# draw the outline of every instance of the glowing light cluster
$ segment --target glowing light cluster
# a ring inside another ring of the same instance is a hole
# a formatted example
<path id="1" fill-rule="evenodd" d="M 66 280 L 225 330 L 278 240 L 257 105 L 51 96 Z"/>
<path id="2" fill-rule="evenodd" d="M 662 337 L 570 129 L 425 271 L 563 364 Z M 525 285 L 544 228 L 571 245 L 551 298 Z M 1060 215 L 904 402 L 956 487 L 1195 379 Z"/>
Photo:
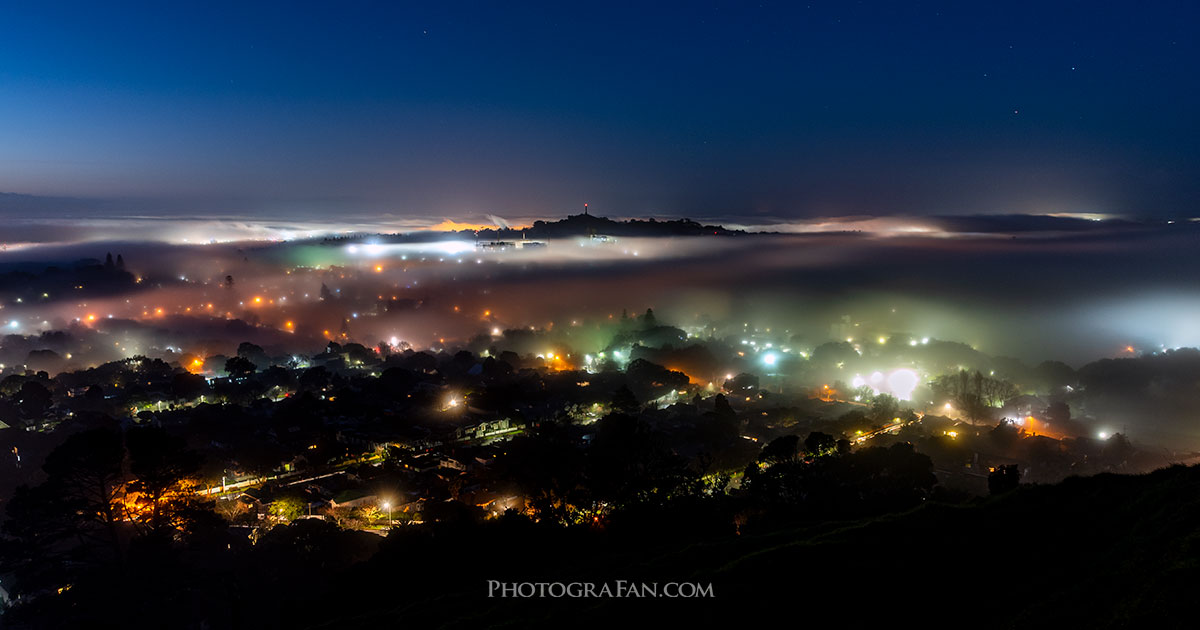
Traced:
<path id="1" fill-rule="evenodd" d="M 877 394 L 886 393 L 904 401 L 911 400 L 913 392 L 920 383 L 920 377 L 914 370 L 904 368 L 894 370 L 885 375 L 882 371 L 874 371 L 867 379 L 857 374 L 853 379 L 851 385 L 856 388 L 868 386 Z"/>

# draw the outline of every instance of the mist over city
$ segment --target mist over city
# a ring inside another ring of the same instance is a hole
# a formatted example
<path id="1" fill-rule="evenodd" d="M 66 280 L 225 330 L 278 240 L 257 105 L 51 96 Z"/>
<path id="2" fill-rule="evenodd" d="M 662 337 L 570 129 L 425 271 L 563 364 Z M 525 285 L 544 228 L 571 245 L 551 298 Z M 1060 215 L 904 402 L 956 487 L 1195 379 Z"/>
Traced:
<path id="1" fill-rule="evenodd" d="M 1185 3 L 996 5 L 855 3 L 579 7 L 481 4 L 101 6 L 73 3 L 0 9 L 0 286 L 0 628 L 144 628 L 537 627 L 670 617 L 681 623 L 894 623 L 914 614 L 935 627 L 1191 627 L 1200 451 L 1200 139 L 1196 8 Z"/>

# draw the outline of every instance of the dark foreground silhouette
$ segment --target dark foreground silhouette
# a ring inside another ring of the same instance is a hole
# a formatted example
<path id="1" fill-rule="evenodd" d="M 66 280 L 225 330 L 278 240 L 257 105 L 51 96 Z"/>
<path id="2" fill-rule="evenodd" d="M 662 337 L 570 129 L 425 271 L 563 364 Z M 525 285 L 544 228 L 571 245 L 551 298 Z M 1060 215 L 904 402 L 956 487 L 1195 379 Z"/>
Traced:
<path id="1" fill-rule="evenodd" d="M 1200 468 L 1178 466 L 1139 476 L 1105 474 L 1044 486 L 1028 485 L 988 498 L 950 504 L 931 499 L 910 510 L 854 520 L 795 520 L 741 534 L 726 525 L 718 505 L 685 500 L 629 512 L 600 528 L 540 525 L 514 513 L 485 522 L 445 515 L 435 527 L 406 526 L 387 536 L 341 530 L 326 521 L 304 520 L 269 530 L 254 545 L 216 519 L 196 518 L 181 535 L 142 534 L 131 542 L 121 564 L 97 563 L 63 591 L 16 608 L 1 617 L 12 628 L 329 628 L 352 627 L 590 627 L 603 620 L 639 624 L 655 619 L 681 627 L 835 623 L 852 626 L 882 623 L 942 627 L 1193 627 L 1197 605 L 1192 589 L 1200 580 Z M 489 582 L 711 583 L 712 598 L 488 598 Z M 31 555 L 23 572 L 68 572 L 88 558 L 61 558 L 51 567 Z M 52 532 L 24 532 L 33 542 Z"/>

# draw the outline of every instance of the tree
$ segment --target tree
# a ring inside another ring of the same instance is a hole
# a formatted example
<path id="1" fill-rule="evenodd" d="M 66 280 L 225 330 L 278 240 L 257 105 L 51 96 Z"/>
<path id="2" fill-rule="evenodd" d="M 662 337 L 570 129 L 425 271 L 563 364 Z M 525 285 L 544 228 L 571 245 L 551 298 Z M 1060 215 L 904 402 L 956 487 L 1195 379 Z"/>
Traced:
<path id="1" fill-rule="evenodd" d="M 189 478 L 199 470 L 201 461 L 199 455 L 187 449 L 185 440 L 156 427 L 142 427 L 132 429 L 125 435 L 130 461 L 129 469 L 135 478 L 129 483 L 129 489 L 138 493 L 146 511 L 136 519 L 147 526 L 151 531 L 160 531 L 180 525 L 179 519 L 189 506 L 191 494 L 189 490 Z"/>
<path id="2" fill-rule="evenodd" d="M 637 414 L 640 410 L 640 403 L 628 386 L 622 385 L 614 394 L 611 403 L 612 408 L 615 412 L 629 414 Z"/>
<path id="3" fill-rule="evenodd" d="M 717 394 L 714 398 L 714 412 L 718 415 L 723 417 L 732 418 L 736 418 L 736 413 L 729 403 L 726 397 L 722 394 Z"/>
<path id="4" fill-rule="evenodd" d="M 102 405 L 105 399 L 104 389 L 99 384 L 94 384 L 89 386 L 85 392 L 84 399 L 90 404 L 94 406 Z"/>
<path id="5" fill-rule="evenodd" d="M 341 528 L 346 529 L 350 529 L 354 528 L 353 508 L 346 506 L 333 507 L 332 505 L 327 505 L 321 511 L 322 515 L 329 521 Z"/>
<path id="6" fill-rule="evenodd" d="M 74 518 L 75 514 L 67 509 L 63 497 L 46 483 L 32 488 L 24 485 L 17 488 L 5 507 L 6 518 L 0 539 L 0 573 L 11 575 L 13 579 L 6 579 L 4 585 L 13 599 L 52 589 L 72 580 L 67 573 L 77 567 L 68 562 L 72 548 L 67 546 L 66 542 L 82 536 Z"/>
<path id="7" fill-rule="evenodd" d="M 899 402 L 895 397 L 885 393 L 880 393 L 874 397 L 872 402 L 871 415 L 876 422 L 881 422 L 885 423 L 891 421 L 899 413 Z"/>
<path id="8" fill-rule="evenodd" d="M 236 355 L 258 363 L 260 358 L 265 358 L 266 354 L 262 347 L 247 341 L 240 343 L 237 349 Z"/>
<path id="9" fill-rule="evenodd" d="M 815 347 L 810 356 L 811 360 L 814 364 L 825 365 L 834 365 L 858 359 L 859 355 L 852 344 L 847 342 L 828 342 Z"/>
<path id="10" fill-rule="evenodd" d="M 687 386 L 689 382 L 687 375 L 681 372 L 675 371 L 640 358 L 634 360 L 627 366 L 626 373 L 630 387 L 639 394 L 652 396 L 661 395 L 667 390 L 676 390 Z"/>
<path id="11" fill-rule="evenodd" d="M 377 506 L 371 505 L 365 505 L 355 510 L 353 513 L 357 520 L 364 525 L 369 526 L 375 525 L 380 521 L 386 518 L 387 514 Z"/>
<path id="12" fill-rule="evenodd" d="M 727 379 L 722 385 L 723 389 L 732 393 L 740 393 L 744 394 L 759 388 L 760 381 L 757 375 L 749 373 L 741 373 L 731 379 Z"/>
<path id="13" fill-rule="evenodd" d="M 50 391 L 42 384 L 34 380 L 27 380 L 22 385 L 20 390 L 16 395 L 19 408 L 24 417 L 31 420 L 41 420 L 52 404 L 52 396 Z"/>
<path id="14" fill-rule="evenodd" d="M 988 485 L 990 494 L 994 495 L 1009 491 L 1018 487 L 1020 480 L 1020 473 L 1018 465 L 1014 464 L 1002 465 L 997 467 L 991 471 L 988 477 Z"/>
<path id="15" fill-rule="evenodd" d="M 1012 424 L 1006 421 L 1001 421 L 989 434 L 990 438 L 999 446 L 1003 448 L 1011 448 L 1020 438 L 1021 430 Z"/>
<path id="16" fill-rule="evenodd" d="M 1113 464 L 1121 464 L 1136 452 L 1136 450 L 1125 435 L 1118 432 L 1109 437 L 1105 442 L 1102 452 L 1102 456 L 1107 459 Z"/>
<path id="17" fill-rule="evenodd" d="M 174 398 L 178 400 L 192 400 L 197 398 L 203 394 L 207 389 L 207 381 L 202 375 L 185 372 L 181 372 L 172 376 L 170 389 Z"/>
<path id="18" fill-rule="evenodd" d="M 214 509 L 215 512 L 231 524 L 235 524 L 242 520 L 249 511 L 248 506 L 243 502 L 235 498 L 226 500 L 220 500 L 216 502 Z"/>
<path id="19" fill-rule="evenodd" d="M 292 383 L 292 372 L 282 367 L 273 365 L 262 373 L 261 380 L 266 387 L 273 387 L 288 388 Z"/>
<path id="20" fill-rule="evenodd" d="M 301 373 L 298 379 L 299 387 L 304 391 L 319 391 L 330 385 L 332 379 L 332 375 L 325 366 L 318 365 L 307 369 Z"/>
<path id="21" fill-rule="evenodd" d="M 306 503 L 296 496 L 285 496 L 277 499 L 270 504 L 269 508 L 269 512 L 271 516 L 286 523 L 289 523 L 298 518 L 303 514 Z"/>
<path id="22" fill-rule="evenodd" d="M 257 366 L 246 358 L 239 356 L 228 358 L 225 364 L 225 372 L 232 378 L 244 378 L 254 374 L 257 368 Z"/>
<path id="23" fill-rule="evenodd" d="M 809 434 L 804 443 L 806 450 L 810 455 L 817 456 L 823 455 L 831 451 L 836 448 L 837 442 L 833 436 L 819 431 L 814 431 Z"/>
<path id="24" fill-rule="evenodd" d="M 121 433 L 107 429 L 94 429 L 72 435 L 47 456 L 43 468 L 47 476 L 45 484 L 58 499 L 57 504 L 74 522 L 75 529 L 82 536 L 87 536 L 90 529 L 97 526 L 105 531 L 115 557 L 122 558 L 123 552 L 117 525 L 125 518 L 120 500 L 124 497 L 126 481 L 122 469 L 125 451 Z"/>
<path id="25" fill-rule="evenodd" d="M 647 329 L 656 327 L 658 325 L 657 320 L 652 309 L 648 308 L 642 318 L 642 322 L 643 328 Z"/>
<path id="26" fill-rule="evenodd" d="M 981 372 L 970 372 L 963 370 L 956 374 L 949 374 L 938 377 L 933 383 L 933 391 L 940 396 L 952 400 L 956 408 L 969 418 L 975 420 L 986 419 L 990 414 L 990 408 L 1002 406 L 1009 399 L 1019 394 L 1019 390 L 1010 382 L 983 376 Z"/>
<path id="27" fill-rule="evenodd" d="M 794 434 L 777 437 L 764 446 L 759 456 L 759 461 L 764 461 L 774 463 L 792 461 L 797 457 L 799 446 L 799 436 Z"/>

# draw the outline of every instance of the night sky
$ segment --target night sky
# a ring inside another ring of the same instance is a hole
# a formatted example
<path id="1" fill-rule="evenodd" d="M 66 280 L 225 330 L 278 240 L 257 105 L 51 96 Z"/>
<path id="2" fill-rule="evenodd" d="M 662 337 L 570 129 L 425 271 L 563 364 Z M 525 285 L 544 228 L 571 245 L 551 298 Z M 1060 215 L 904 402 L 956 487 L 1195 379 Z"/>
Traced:
<path id="1" fill-rule="evenodd" d="M 556 216 L 590 202 L 594 211 L 614 216 L 655 215 L 754 219 L 883 214 L 1096 213 L 1160 217 L 1193 216 L 1200 193 L 1200 55 L 1196 41 L 1200 4 L 1193 2 L 813 2 L 788 3 L 549 3 L 545 4 L 379 3 L 7 3 L 0 11 L 0 191 L 53 198 L 74 197 L 143 210 L 241 212 L 251 216 L 385 212 L 418 216 Z"/>

